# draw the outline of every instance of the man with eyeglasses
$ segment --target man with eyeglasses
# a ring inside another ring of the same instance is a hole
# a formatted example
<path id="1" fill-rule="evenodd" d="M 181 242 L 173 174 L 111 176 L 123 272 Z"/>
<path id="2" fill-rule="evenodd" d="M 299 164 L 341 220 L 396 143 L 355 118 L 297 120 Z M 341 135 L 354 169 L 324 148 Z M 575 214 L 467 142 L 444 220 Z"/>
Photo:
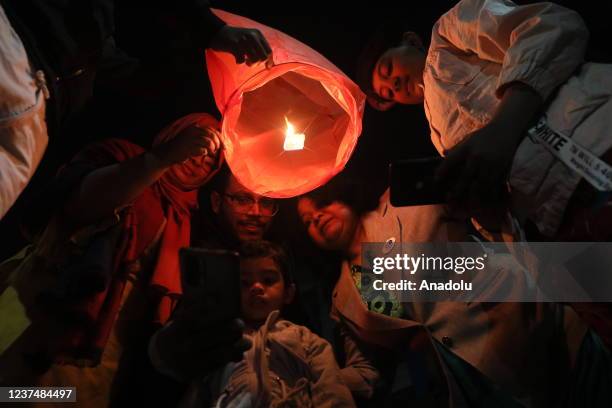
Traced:
<path id="1" fill-rule="evenodd" d="M 262 240 L 268 231 L 274 216 L 278 213 L 279 207 L 277 200 L 261 196 L 247 189 L 233 175 L 225 164 L 210 183 L 210 188 L 201 191 L 200 203 L 203 208 L 209 201 L 212 219 L 208 219 L 201 213 L 192 219 L 192 245 L 199 247 L 238 249 L 243 242 Z M 163 361 L 165 366 L 170 367 L 174 373 L 179 373 L 184 382 L 197 374 L 209 372 L 231 360 L 240 360 L 243 352 L 250 348 L 251 343 L 242 337 L 244 325 L 241 321 L 235 320 L 223 322 L 207 323 L 203 322 L 199 332 L 207 334 L 207 344 L 192 344 L 185 346 L 186 339 L 194 335 L 193 329 L 189 326 L 195 318 L 191 315 L 188 319 L 183 311 L 180 318 L 175 316 L 174 321 L 158 332 L 153 340 L 155 352 L 155 360 Z"/>
<path id="2" fill-rule="evenodd" d="M 265 197 L 252 192 L 240 184 L 237 180 L 225 166 L 216 177 L 210 197 L 211 210 L 215 215 L 216 221 L 220 229 L 218 233 L 228 235 L 224 237 L 207 237 L 223 242 L 228 245 L 233 246 L 245 241 L 259 240 L 263 238 L 279 208 L 277 200 Z"/>
<path id="3" fill-rule="evenodd" d="M 192 219 L 192 245 L 200 247 L 238 249 L 243 242 L 265 239 L 275 240 L 269 232 L 271 224 L 279 209 L 279 201 L 262 196 L 247 189 L 233 175 L 225 164 L 207 187 L 200 192 L 200 204 L 204 211 L 197 215 L 201 219 Z M 207 344 L 189 342 L 187 338 L 194 335 L 193 330 L 186 322 L 193 321 L 194 317 L 179 319 L 176 315 L 174 321 L 159 331 L 152 342 L 156 361 L 160 360 L 176 374 L 180 374 L 184 383 L 193 378 L 204 375 L 232 360 L 240 360 L 244 351 L 250 348 L 251 344 L 242 337 L 245 324 L 236 320 L 209 324 L 203 323 L 197 332 L 207 333 Z M 309 288 L 300 293 L 298 299 L 309 299 L 293 310 L 308 327 L 329 340 L 332 339 L 333 327 L 328 315 L 329 306 L 326 302 L 328 297 L 320 295 L 317 284 L 310 275 L 310 266 L 295 261 L 293 273 L 299 288 Z M 206 205 L 210 204 L 210 219 L 202 218 Z"/>

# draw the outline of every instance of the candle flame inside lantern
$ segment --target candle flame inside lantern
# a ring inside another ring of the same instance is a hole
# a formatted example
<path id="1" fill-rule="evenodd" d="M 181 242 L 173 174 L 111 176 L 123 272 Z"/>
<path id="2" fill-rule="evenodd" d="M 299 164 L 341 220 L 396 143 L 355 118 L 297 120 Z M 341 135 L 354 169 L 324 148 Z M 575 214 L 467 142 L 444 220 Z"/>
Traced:
<path id="1" fill-rule="evenodd" d="M 285 132 L 285 136 L 284 143 L 283 147 L 285 151 L 290 151 L 301 150 L 304 148 L 305 134 L 303 133 L 296 133 L 294 127 L 289 120 L 285 117 L 287 128 Z"/>

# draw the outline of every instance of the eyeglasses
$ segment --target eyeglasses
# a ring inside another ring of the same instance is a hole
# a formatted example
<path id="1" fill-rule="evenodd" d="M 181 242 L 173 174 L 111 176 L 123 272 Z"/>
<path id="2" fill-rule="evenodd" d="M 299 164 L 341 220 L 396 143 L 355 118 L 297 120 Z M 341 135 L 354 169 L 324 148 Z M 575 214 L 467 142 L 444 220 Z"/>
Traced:
<path id="1" fill-rule="evenodd" d="M 255 204 L 257 204 L 259 208 L 259 214 L 266 216 L 272 216 L 276 215 L 279 209 L 277 201 L 273 199 L 267 198 L 256 199 L 250 196 L 238 194 L 237 195 L 229 194 L 223 194 L 223 196 L 228 198 L 230 203 L 234 208 L 236 212 L 247 214 L 255 208 Z"/>

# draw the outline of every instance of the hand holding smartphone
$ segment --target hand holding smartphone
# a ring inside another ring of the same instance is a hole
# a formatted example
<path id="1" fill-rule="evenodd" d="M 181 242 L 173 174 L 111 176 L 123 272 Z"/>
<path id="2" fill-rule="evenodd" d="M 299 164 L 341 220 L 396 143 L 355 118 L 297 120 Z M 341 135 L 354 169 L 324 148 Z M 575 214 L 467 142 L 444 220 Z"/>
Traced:
<path id="1" fill-rule="evenodd" d="M 446 202 L 444 189 L 435 181 L 435 172 L 444 159 L 441 157 L 438 156 L 414 159 L 408 159 L 395 161 L 390 164 L 389 169 L 390 201 L 392 205 L 397 207 L 404 206 L 416 206 L 423 205 L 442 204 Z"/>
<path id="2" fill-rule="evenodd" d="M 251 347 L 251 342 L 243 337 L 244 325 L 239 318 L 240 314 L 240 265 L 238 252 L 195 248 L 183 248 L 179 251 L 183 296 L 169 323 L 154 335 L 150 349 L 153 361 L 157 363 L 160 370 L 184 381 L 202 378 L 231 361 L 240 361 L 243 357 L 243 353 Z"/>
<path id="3" fill-rule="evenodd" d="M 196 311 L 188 314 L 200 314 L 196 316 L 187 316 L 183 313 L 181 318 L 192 318 L 199 321 L 214 322 L 228 321 L 240 317 L 240 264 L 239 255 L 236 251 L 194 248 L 182 248 L 179 253 L 181 269 L 181 280 L 183 292 L 183 309 L 189 309 Z"/>

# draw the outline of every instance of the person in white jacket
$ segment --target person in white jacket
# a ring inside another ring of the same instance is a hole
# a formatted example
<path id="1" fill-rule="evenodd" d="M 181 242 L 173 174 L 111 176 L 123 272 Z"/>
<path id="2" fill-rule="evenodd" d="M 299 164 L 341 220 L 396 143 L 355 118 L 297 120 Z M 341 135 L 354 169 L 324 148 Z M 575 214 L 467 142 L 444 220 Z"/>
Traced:
<path id="1" fill-rule="evenodd" d="M 440 154 L 446 157 L 437 174 L 443 184 L 448 185 L 449 198 L 473 210 L 483 206 L 496 207 L 505 202 L 508 182 L 511 190 L 509 205 L 521 222 L 529 220 L 535 224 L 541 234 L 550 239 L 587 240 L 606 240 L 609 234 L 605 221 L 612 218 L 607 206 L 593 206 L 598 202 L 606 202 L 605 191 L 612 190 L 606 162 L 612 156 L 609 152 L 612 146 L 612 65 L 583 63 L 589 33 L 577 12 L 552 3 L 536 3 L 518 6 L 509 0 L 462 0 L 435 23 L 427 52 L 418 34 L 412 32 L 371 42 L 362 55 L 360 66 L 361 83 L 372 106 L 384 111 L 396 104 L 423 104 L 430 127 L 432 142 Z M 527 134 L 542 117 L 546 122 L 546 132 Z"/>

